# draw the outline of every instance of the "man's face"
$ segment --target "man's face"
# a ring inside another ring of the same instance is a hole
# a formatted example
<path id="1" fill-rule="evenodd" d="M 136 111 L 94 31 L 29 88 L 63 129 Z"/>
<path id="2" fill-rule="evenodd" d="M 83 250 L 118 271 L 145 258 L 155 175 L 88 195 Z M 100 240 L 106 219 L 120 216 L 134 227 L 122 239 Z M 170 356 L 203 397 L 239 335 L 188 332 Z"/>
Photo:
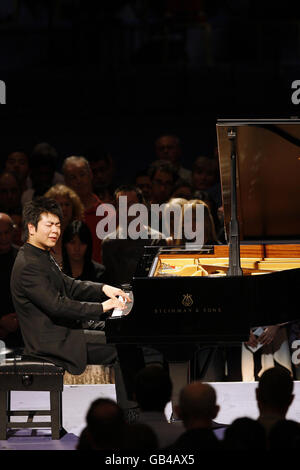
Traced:
<path id="1" fill-rule="evenodd" d="M 0 219 L 0 252 L 1 254 L 6 253 L 10 250 L 12 244 L 13 238 L 13 228 L 9 222 L 5 220 Z"/>
<path id="2" fill-rule="evenodd" d="M 127 198 L 127 210 L 134 204 L 140 203 L 139 202 L 138 197 L 135 191 L 120 191 L 117 196 L 117 209 L 119 209 L 119 198 L 122 196 Z M 135 216 L 131 216 L 127 215 L 127 220 L 128 224 L 133 220 L 135 219 Z"/>
<path id="3" fill-rule="evenodd" d="M 194 188 L 198 190 L 205 190 L 209 188 L 216 183 L 217 177 L 217 166 L 215 161 L 207 159 L 199 159 L 199 161 L 195 164 L 192 175 L 192 179 Z"/>
<path id="4" fill-rule="evenodd" d="M 12 152 L 8 157 L 6 161 L 6 169 L 11 172 L 14 173 L 19 182 L 23 182 L 27 177 L 29 172 L 29 168 L 28 159 L 27 155 L 22 152 Z"/>
<path id="5" fill-rule="evenodd" d="M 77 162 L 73 162 L 67 164 L 64 171 L 65 183 L 79 195 L 79 197 L 85 196 L 92 192 L 92 175 L 86 165 L 82 160 Z"/>
<path id="6" fill-rule="evenodd" d="M 172 175 L 163 171 L 157 170 L 152 181 L 152 202 L 159 203 L 163 203 L 167 201 L 170 197 L 173 186 L 173 180 Z"/>
<path id="7" fill-rule="evenodd" d="M 14 209 L 19 206 L 20 202 L 20 191 L 15 177 L 10 174 L 6 173 L 1 176 L 0 182 L 0 205 L 2 209 L 8 212 Z"/>
<path id="8" fill-rule="evenodd" d="M 28 242 L 35 246 L 44 250 L 49 250 L 55 246 L 60 235 L 61 231 L 59 218 L 55 215 L 50 213 L 42 213 L 36 229 L 32 224 L 28 224 L 29 236 Z"/>
<path id="9" fill-rule="evenodd" d="M 71 222 L 73 215 L 73 208 L 72 203 L 69 197 L 60 195 L 56 195 L 58 196 L 55 196 L 55 200 L 60 204 L 62 210 L 63 216 L 63 227 L 65 227 Z"/>
<path id="10" fill-rule="evenodd" d="M 90 166 L 93 174 L 93 184 L 96 188 L 100 186 L 106 185 L 111 183 L 112 179 L 112 169 L 110 165 L 104 160 L 97 160 L 99 161 L 94 161 L 90 162 Z"/>
<path id="11" fill-rule="evenodd" d="M 169 136 L 163 136 L 157 140 L 155 146 L 157 158 L 160 159 L 169 161 L 175 165 L 179 160 L 181 155 L 181 151 L 180 146 L 178 141 L 175 137 Z"/>
<path id="12" fill-rule="evenodd" d="M 151 181 L 150 177 L 146 175 L 141 175 L 143 176 L 138 176 L 136 179 L 136 186 L 142 191 L 143 195 L 146 200 L 149 200 L 151 196 Z"/>

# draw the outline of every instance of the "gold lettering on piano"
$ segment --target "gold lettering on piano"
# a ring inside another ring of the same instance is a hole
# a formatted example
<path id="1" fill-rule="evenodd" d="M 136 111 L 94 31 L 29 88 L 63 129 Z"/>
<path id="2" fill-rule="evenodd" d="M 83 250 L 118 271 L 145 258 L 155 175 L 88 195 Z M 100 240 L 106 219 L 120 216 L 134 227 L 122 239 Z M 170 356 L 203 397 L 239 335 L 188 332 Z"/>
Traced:
<path id="1" fill-rule="evenodd" d="M 183 296 L 182 305 L 184 305 L 186 307 L 190 307 L 193 303 L 192 295 L 190 294 L 184 294 Z"/>
<path id="2" fill-rule="evenodd" d="M 222 308 L 218 306 L 218 307 L 209 306 L 189 308 L 174 308 L 168 307 L 170 308 L 163 307 L 159 306 L 161 307 L 154 308 L 154 313 L 158 314 L 169 313 L 222 313 Z"/>

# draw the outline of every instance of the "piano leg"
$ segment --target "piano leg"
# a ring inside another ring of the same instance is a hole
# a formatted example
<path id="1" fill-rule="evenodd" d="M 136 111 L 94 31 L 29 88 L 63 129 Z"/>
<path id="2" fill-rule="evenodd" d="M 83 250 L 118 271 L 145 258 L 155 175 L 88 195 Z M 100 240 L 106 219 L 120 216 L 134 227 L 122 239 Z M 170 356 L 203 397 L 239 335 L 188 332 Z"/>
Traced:
<path id="1" fill-rule="evenodd" d="M 173 390 L 171 402 L 172 402 L 172 419 L 178 419 L 175 409 L 175 407 L 178 403 L 180 391 L 190 382 L 190 361 L 186 361 L 184 362 L 168 362 L 169 368 L 169 372 L 170 376 L 173 386 Z"/>

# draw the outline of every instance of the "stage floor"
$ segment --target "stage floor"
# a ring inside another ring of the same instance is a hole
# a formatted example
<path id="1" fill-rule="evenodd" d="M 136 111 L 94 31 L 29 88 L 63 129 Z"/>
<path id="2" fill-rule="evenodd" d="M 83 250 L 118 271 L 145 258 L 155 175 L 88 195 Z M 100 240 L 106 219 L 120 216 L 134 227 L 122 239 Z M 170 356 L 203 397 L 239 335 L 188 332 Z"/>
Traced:
<path id="1" fill-rule="evenodd" d="M 10 438 L 5 441 L 0 441 L 0 450 L 74 450 L 76 446 L 80 433 L 85 426 L 85 417 L 91 403 L 96 399 L 102 397 L 110 398 L 115 400 L 115 387 L 112 383 L 104 385 L 65 385 L 63 395 L 63 425 L 67 433 L 60 441 L 51 440 L 50 429 L 32 431 L 27 429 L 15 430 Z M 216 382 L 210 384 L 215 388 L 220 411 L 215 421 L 219 423 L 230 424 L 235 418 L 245 416 L 257 419 L 258 411 L 255 398 L 255 389 L 258 383 L 232 382 Z M 12 409 L 19 410 L 34 409 L 49 409 L 49 392 L 12 392 Z M 300 422 L 300 381 L 295 381 L 294 386 L 295 398 L 289 410 L 287 418 Z M 165 413 L 168 419 L 171 412 L 171 407 L 168 403 Z M 44 420 L 49 418 L 43 416 L 34 418 Z M 24 419 L 19 416 L 14 419 Z M 223 435 L 220 429 L 219 436 Z"/>

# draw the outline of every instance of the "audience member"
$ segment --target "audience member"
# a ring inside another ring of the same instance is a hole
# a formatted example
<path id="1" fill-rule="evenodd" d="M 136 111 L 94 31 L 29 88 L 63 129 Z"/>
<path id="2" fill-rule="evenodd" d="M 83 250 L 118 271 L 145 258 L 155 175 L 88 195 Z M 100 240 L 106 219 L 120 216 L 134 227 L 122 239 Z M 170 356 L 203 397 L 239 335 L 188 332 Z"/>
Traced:
<path id="1" fill-rule="evenodd" d="M 259 381 L 256 393 L 257 404 L 259 409 L 259 416 L 258 420 L 264 427 L 268 435 L 273 425 L 279 421 L 284 419 L 291 404 L 294 398 L 293 391 L 293 381 L 290 373 L 287 369 L 277 366 L 279 367 L 274 367 L 267 370 L 263 373 Z"/>
<path id="2" fill-rule="evenodd" d="M 210 158 L 205 156 L 201 156 L 196 158 L 193 164 L 192 175 L 192 184 L 194 189 L 195 197 L 199 197 L 196 192 L 199 191 L 206 191 L 208 195 L 215 203 L 217 208 L 222 205 L 221 192 L 221 188 L 219 178 L 219 171 L 218 162 L 216 158 Z"/>
<path id="3" fill-rule="evenodd" d="M 285 420 L 278 420 L 272 427 L 269 433 L 269 437 L 268 442 L 270 451 L 274 451 L 276 452 L 284 450 L 297 451 L 300 445 L 300 425 L 298 422 L 291 420 Z"/>
<path id="4" fill-rule="evenodd" d="M 244 418 L 239 418 L 233 421 L 233 423 L 225 430 L 223 442 L 222 442 L 224 450 L 233 451 L 251 451 L 249 450 L 257 451 L 261 451 L 266 450 L 266 433 L 264 427 L 259 422 L 247 417 L 242 417 Z"/>
<path id="5" fill-rule="evenodd" d="M 93 191 L 93 176 L 88 162 L 83 156 L 72 156 L 65 159 L 63 165 L 63 169 L 66 185 L 75 191 L 80 198 L 84 206 L 84 219 L 88 226 L 91 232 L 93 240 L 93 259 L 98 262 L 101 262 L 101 240 L 97 237 L 96 230 L 97 223 L 100 221 L 100 217 L 96 216 L 96 211 L 101 202 L 97 196 Z"/>
<path id="6" fill-rule="evenodd" d="M 102 282 L 103 274 L 105 270 L 104 266 L 92 260 L 92 236 L 87 224 L 79 220 L 73 220 L 65 229 L 62 236 L 62 248 L 63 268 L 63 272 L 69 276 L 81 280 L 86 280 L 96 282 Z"/>
<path id="7" fill-rule="evenodd" d="M 150 165 L 148 174 L 150 175 L 152 189 L 151 194 L 151 203 L 160 204 L 164 203 L 168 201 L 170 197 L 178 177 L 176 170 L 170 162 L 162 160 L 157 160 Z"/>
<path id="8" fill-rule="evenodd" d="M 77 450 L 113 450 L 120 449 L 123 436 L 123 429 L 125 426 L 125 422 L 123 413 L 120 407 L 112 400 L 105 398 L 99 398 L 92 403 L 88 411 L 86 418 L 87 426 L 82 432 L 77 446 Z"/>
<path id="9" fill-rule="evenodd" d="M 87 152 L 86 158 L 88 162 L 93 175 L 93 190 L 96 195 L 102 200 L 99 194 L 99 191 L 102 191 L 104 187 L 110 188 L 110 191 L 113 192 L 115 185 L 114 181 L 115 173 L 115 163 L 110 153 L 103 151 L 102 152 L 96 149 Z"/>
<path id="10" fill-rule="evenodd" d="M 5 170 L 0 175 L 0 211 L 4 212 L 9 214 L 15 211 L 20 209 L 21 203 L 21 194 L 17 179 L 15 175 Z"/>
<path id="11" fill-rule="evenodd" d="M 143 197 L 146 203 L 149 203 L 151 198 L 151 192 L 152 186 L 150 177 L 147 170 L 143 170 L 139 172 L 138 172 L 135 177 L 135 183 L 136 187 L 140 189 L 142 191 Z"/>
<path id="12" fill-rule="evenodd" d="M 179 402 L 176 410 L 178 415 L 182 420 L 186 430 L 175 442 L 169 449 L 179 450 L 197 449 L 197 451 L 204 450 L 220 450 L 221 446 L 219 441 L 212 430 L 214 418 L 218 415 L 219 407 L 216 403 L 216 392 L 210 385 L 199 382 L 192 382 L 182 389 L 179 396 Z"/>
<path id="13" fill-rule="evenodd" d="M 30 168 L 30 179 L 31 177 L 32 188 L 27 189 L 22 196 L 22 205 L 36 197 L 41 196 L 52 186 L 59 183 L 64 184 L 64 179 L 62 175 L 56 171 L 58 156 L 56 149 L 48 143 L 44 142 L 36 145 L 33 150 L 29 160 Z"/>
<path id="14" fill-rule="evenodd" d="M 23 345 L 23 342 L 16 313 L 12 300 L 10 289 L 10 278 L 13 265 L 19 248 L 13 245 L 13 240 L 14 226 L 13 221 L 10 216 L 4 213 L 0 213 L 0 261 L 2 268 L 0 271 L 1 298 L 0 319 L 0 339 L 5 341 L 7 347 L 19 347 Z"/>
<path id="15" fill-rule="evenodd" d="M 181 166 L 182 149 L 182 145 L 180 140 L 177 136 L 173 135 L 161 135 L 155 142 L 155 148 L 156 156 L 158 160 L 165 160 L 170 162 L 175 168 L 177 172 L 179 177 L 187 181 L 191 181 L 191 171 Z"/>
<path id="16" fill-rule="evenodd" d="M 5 169 L 10 172 L 14 174 L 17 180 L 21 193 L 30 187 L 31 183 L 29 175 L 30 170 L 29 167 L 29 161 L 28 157 L 26 153 L 22 151 L 12 151 L 8 156 L 5 163 Z"/>
<path id="17" fill-rule="evenodd" d="M 84 208 L 82 203 L 78 195 L 72 189 L 65 185 L 61 184 L 56 184 L 49 189 L 45 194 L 45 197 L 52 198 L 56 200 L 60 204 L 62 211 L 63 215 L 63 219 L 61 227 L 61 234 L 55 247 L 51 251 L 52 255 L 61 268 L 62 266 L 62 236 L 67 225 L 74 220 L 82 220 L 84 216 Z"/>
<path id="18" fill-rule="evenodd" d="M 173 190 L 171 194 L 171 198 L 183 198 L 188 200 L 193 198 L 192 186 L 191 183 L 186 180 L 182 179 L 178 179 L 174 186 Z"/>
<path id="19" fill-rule="evenodd" d="M 140 409 L 139 422 L 148 425 L 155 433 L 158 439 L 158 447 L 161 448 L 173 444 L 178 437 L 185 431 L 180 421 L 172 424 L 168 423 L 164 411 L 167 404 L 171 399 L 172 393 L 172 383 L 168 373 L 161 365 L 156 364 L 152 364 L 139 371 L 136 377 L 135 384 L 135 397 Z"/>

